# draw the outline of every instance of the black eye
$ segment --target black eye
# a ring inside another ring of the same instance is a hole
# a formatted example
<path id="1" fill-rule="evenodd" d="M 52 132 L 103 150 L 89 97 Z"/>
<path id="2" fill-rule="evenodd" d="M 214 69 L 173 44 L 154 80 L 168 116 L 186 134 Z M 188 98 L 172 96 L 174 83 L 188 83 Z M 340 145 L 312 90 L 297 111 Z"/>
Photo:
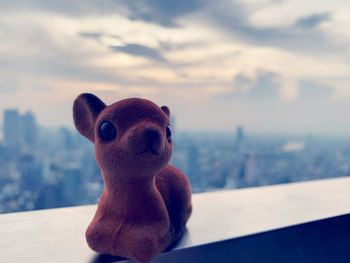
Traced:
<path id="1" fill-rule="evenodd" d="M 106 121 L 102 123 L 99 129 L 99 134 L 102 139 L 106 141 L 108 141 L 113 140 L 116 136 L 116 130 L 114 126 L 111 122 L 107 121 Z"/>
<path id="2" fill-rule="evenodd" d="M 170 142 L 172 133 L 171 134 L 171 129 L 169 125 L 166 127 L 166 136 L 168 141 Z"/>

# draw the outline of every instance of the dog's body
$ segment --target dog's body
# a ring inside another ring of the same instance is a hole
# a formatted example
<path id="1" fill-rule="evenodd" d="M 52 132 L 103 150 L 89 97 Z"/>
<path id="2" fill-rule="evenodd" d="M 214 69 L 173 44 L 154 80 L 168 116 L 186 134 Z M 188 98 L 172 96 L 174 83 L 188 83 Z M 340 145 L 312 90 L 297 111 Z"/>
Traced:
<path id="1" fill-rule="evenodd" d="M 95 156 L 103 175 L 105 188 L 99 201 L 96 213 L 86 232 L 87 242 L 92 249 L 100 253 L 115 255 L 132 259 L 141 262 L 147 262 L 178 240 L 184 230 L 192 210 L 190 185 L 185 175 L 175 167 L 168 165 L 172 152 L 172 143 L 169 119 L 170 112 L 166 106 L 160 107 L 147 100 L 133 98 L 120 101 L 107 106 L 95 96 L 91 94 L 81 94 L 74 102 L 74 122 L 79 132 L 95 144 Z"/>

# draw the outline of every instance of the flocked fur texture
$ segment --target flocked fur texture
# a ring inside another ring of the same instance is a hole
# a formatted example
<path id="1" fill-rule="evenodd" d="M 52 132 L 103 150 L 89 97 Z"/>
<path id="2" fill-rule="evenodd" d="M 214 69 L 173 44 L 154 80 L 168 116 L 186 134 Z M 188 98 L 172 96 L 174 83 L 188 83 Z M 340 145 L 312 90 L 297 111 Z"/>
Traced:
<path id="1" fill-rule="evenodd" d="M 135 98 L 126 99 L 107 106 L 98 98 L 94 95 L 85 93 L 78 96 L 74 103 L 73 110 L 74 123 L 78 131 L 95 144 L 95 157 L 103 175 L 104 183 L 104 190 L 99 200 L 96 213 L 86 232 L 87 244 L 96 252 L 129 258 L 138 262 L 148 262 L 179 239 L 191 214 L 192 209 L 190 184 L 185 175 L 178 169 L 168 164 L 172 153 L 172 140 L 166 128 L 170 125 L 170 111 L 166 106 L 160 107 L 148 100 Z M 108 123 L 107 137 L 102 133 L 104 123 Z"/>

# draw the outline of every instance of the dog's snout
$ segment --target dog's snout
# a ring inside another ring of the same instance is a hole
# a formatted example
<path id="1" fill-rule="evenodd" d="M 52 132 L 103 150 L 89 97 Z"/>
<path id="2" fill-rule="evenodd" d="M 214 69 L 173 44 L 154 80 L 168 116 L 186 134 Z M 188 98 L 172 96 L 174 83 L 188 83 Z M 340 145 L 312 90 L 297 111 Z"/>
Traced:
<path id="1" fill-rule="evenodd" d="M 145 130 L 145 135 L 150 144 L 152 144 L 156 141 L 159 140 L 160 136 L 159 132 L 155 129 L 151 128 L 149 128 Z"/>
<path id="2" fill-rule="evenodd" d="M 136 126 L 129 130 L 128 134 L 125 141 L 125 147 L 131 152 L 135 154 L 140 155 L 150 153 L 157 155 L 161 153 L 165 146 L 164 136 L 162 136 L 162 132 L 157 126 L 143 123 Z"/>

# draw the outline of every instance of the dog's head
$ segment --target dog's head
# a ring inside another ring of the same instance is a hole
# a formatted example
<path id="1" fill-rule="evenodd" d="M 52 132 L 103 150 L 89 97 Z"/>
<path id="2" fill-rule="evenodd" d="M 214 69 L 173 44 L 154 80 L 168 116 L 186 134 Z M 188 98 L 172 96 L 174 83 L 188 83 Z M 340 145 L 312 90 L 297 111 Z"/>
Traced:
<path id="1" fill-rule="evenodd" d="M 95 157 L 102 171 L 108 172 L 108 174 L 118 174 L 123 175 L 123 179 L 128 179 L 132 180 L 156 173 L 166 166 L 171 157 L 172 151 L 172 142 L 169 116 L 171 115 L 168 107 L 164 106 L 160 107 L 148 100 L 135 98 L 126 99 L 107 106 L 98 98 L 92 94 L 85 93 L 78 96 L 74 103 L 73 110 L 73 115 L 75 126 L 80 133 L 94 143 L 95 147 Z M 131 178 L 125 178 L 126 175 Z"/>

